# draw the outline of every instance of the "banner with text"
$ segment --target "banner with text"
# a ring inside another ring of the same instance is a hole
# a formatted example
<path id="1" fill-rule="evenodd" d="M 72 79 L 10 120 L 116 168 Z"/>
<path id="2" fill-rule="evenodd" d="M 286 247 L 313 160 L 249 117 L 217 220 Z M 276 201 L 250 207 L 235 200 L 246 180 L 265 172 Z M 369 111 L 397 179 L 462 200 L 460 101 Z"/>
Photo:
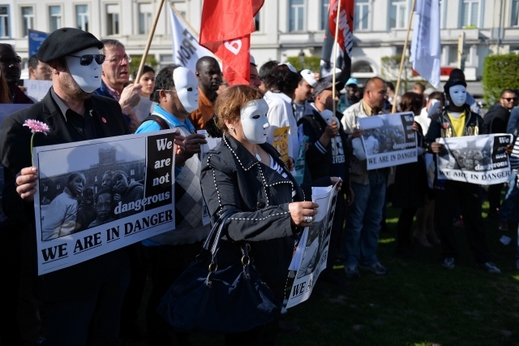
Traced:
<path id="1" fill-rule="evenodd" d="M 437 175 L 438 179 L 459 181 L 481 185 L 490 185 L 508 182 L 511 171 L 508 155 L 506 152 L 506 146 L 512 143 L 513 137 L 511 134 L 503 134 L 495 134 L 449 138 L 439 138 L 435 141 L 444 144 L 444 149 L 437 156 Z"/>
<path id="2" fill-rule="evenodd" d="M 412 128 L 414 120 L 414 116 L 412 112 L 405 112 L 403 113 L 385 114 L 360 118 L 358 118 L 359 126 L 364 132 L 362 140 L 366 156 L 368 170 L 394 166 L 417 161 L 417 152 L 416 135 Z"/>
<path id="3" fill-rule="evenodd" d="M 93 140 L 34 148 L 34 163 L 39 173 L 38 188 L 35 197 L 35 204 L 38 269 L 40 275 L 68 267 L 175 228 L 174 197 L 174 134 L 172 129 L 148 134 L 120 136 Z"/>
<path id="4" fill-rule="evenodd" d="M 319 203 L 318 213 L 310 226 L 305 228 L 302 235 L 295 252 L 289 268 L 286 288 L 290 288 L 290 292 L 286 292 L 287 300 L 286 308 L 292 307 L 307 300 L 310 296 L 317 280 L 321 272 L 326 268 L 328 255 L 328 251 L 335 210 L 336 200 L 338 193 L 335 185 L 327 187 L 312 187 L 312 201 Z"/>

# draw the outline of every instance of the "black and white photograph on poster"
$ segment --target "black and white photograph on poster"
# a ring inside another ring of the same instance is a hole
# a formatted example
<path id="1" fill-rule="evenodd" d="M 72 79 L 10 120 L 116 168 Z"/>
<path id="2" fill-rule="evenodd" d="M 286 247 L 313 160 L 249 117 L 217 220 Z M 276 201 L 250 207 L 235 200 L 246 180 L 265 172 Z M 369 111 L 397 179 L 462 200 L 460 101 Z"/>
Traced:
<path id="1" fill-rule="evenodd" d="M 511 134 L 487 134 L 489 135 L 468 136 L 449 138 L 439 138 L 435 140 L 444 145 L 443 149 L 437 156 L 436 166 L 438 179 L 459 181 L 481 185 L 490 185 L 508 182 L 510 174 L 510 165 L 508 155 L 506 152 L 506 146 L 512 143 L 513 137 Z"/>
<path id="2" fill-rule="evenodd" d="M 394 166 L 417 161 L 417 145 L 415 132 L 412 128 L 414 120 L 414 115 L 410 112 L 387 114 L 358 118 L 359 128 L 365 131 L 361 138 L 366 157 L 368 170 Z"/>
<path id="3" fill-rule="evenodd" d="M 36 231 L 38 258 L 38 275 L 44 274 L 76 264 L 175 228 L 174 197 L 174 132 L 170 130 L 156 133 L 122 136 L 33 148 L 34 164 L 38 169 L 39 174 L 38 187 L 35 199 Z"/>
<path id="4" fill-rule="evenodd" d="M 291 289 L 286 295 L 286 308 L 292 307 L 308 299 L 321 272 L 326 268 L 328 255 L 328 251 L 337 195 L 336 185 L 327 187 L 312 187 L 312 200 L 319 204 L 318 212 L 310 226 L 305 228 L 297 247 L 291 263 L 288 269 L 289 273 L 286 287 Z"/>

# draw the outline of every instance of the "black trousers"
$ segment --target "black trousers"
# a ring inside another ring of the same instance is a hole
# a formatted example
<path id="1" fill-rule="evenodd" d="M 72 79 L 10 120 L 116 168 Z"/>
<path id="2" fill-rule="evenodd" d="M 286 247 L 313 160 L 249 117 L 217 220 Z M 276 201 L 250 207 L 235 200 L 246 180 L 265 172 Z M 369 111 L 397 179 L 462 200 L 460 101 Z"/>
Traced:
<path id="1" fill-rule="evenodd" d="M 175 281 L 193 260 L 200 251 L 202 247 L 202 241 L 191 244 L 152 246 L 145 246 L 145 257 L 149 264 L 149 271 L 148 275 L 151 281 L 151 291 L 146 310 L 146 324 L 149 344 L 154 346 L 169 345 L 189 345 L 189 333 L 175 331 L 157 312 L 156 309 L 159 304 L 161 299 Z"/>
<path id="2" fill-rule="evenodd" d="M 453 220 L 456 208 L 456 203 L 459 203 L 464 223 L 465 231 L 470 248 L 478 264 L 482 264 L 491 260 L 491 256 L 481 214 L 481 201 L 480 197 L 481 189 L 478 185 L 454 181 L 447 181 L 443 190 L 435 189 L 436 203 L 435 211 L 437 218 L 441 236 L 442 252 L 443 258 L 451 257 L 455 258 L 459 256 L 453 227 Z"/>

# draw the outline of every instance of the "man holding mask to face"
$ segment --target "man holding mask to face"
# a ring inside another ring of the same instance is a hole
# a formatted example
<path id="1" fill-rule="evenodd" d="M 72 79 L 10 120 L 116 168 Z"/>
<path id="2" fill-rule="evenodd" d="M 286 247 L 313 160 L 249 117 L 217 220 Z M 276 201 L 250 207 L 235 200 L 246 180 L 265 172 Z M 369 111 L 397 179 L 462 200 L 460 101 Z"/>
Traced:
<path id="1" fill-rule="evenodd" d="M 52 32 L 37 51 L 37 59 L 49 65 L 52 77 L 52 87 L 42 100 L 5 118 L 0 127 L 0 158 L 4 167 L 5 182 L 4 195 L 10 197 L 10 208 L 7 212 L 25 227 L 19 231 L 24 232 L 26 242 L 35 242 L 34 197 L 38 182 L 38 171 L 32 166 L 31 151 L 31 130 L 23 126 L 25 120 L 33 119 L 46 123 L 50 129 L 47 135 L 34 136 L 34 146 L 39 146 L 79 141 L 128 134 L 128 127 L 121 114 L 121 108 L 117 101 L 91 94 L 101 85 L 101 65 L 106 57 L 100 51 L 104 44 L 90 33 L 74 28 L 62 28 Z M 120 312 L 130 273 L 126 249 L 120 249 L 61 270 L 38 277 L 39 290 L 46 314 L 46 342 L 50 345 L 86 345 L 120 345 L 119 334 Z M 36 250 L 23 254 L 36 257 Z"/>

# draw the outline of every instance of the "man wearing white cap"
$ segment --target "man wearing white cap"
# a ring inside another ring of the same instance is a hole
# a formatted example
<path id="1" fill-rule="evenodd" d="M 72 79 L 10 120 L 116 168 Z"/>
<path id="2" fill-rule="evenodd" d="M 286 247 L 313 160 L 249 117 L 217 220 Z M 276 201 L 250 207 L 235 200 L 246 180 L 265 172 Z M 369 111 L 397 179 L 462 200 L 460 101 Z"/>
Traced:
<path id="1" fill-rule="evenodd" d="M 294 115 L 297 121 L 307 114 L 311 114 L 313 112 L 309 107 L 309 102 L 312 98 L 313 87 L 315 86 L 316 82 L 314 75 L 312 71 L 308 69 L 305 69 L 300 72 L 302 78 L 299 83 L 297 88 L 295 89 L 293 103 Z"/>
<path id="2" fill-rule="evenodd" d="M 339 112 L 343 113 L 347 108 L 356 103 L 360 101 L 356 95 L 358 88 L 358 83 L 357 79 L 352 77 L 353 78 L 349 78 L 345 85 L 345 93 L 340 96 L 338 107 Z"/>

